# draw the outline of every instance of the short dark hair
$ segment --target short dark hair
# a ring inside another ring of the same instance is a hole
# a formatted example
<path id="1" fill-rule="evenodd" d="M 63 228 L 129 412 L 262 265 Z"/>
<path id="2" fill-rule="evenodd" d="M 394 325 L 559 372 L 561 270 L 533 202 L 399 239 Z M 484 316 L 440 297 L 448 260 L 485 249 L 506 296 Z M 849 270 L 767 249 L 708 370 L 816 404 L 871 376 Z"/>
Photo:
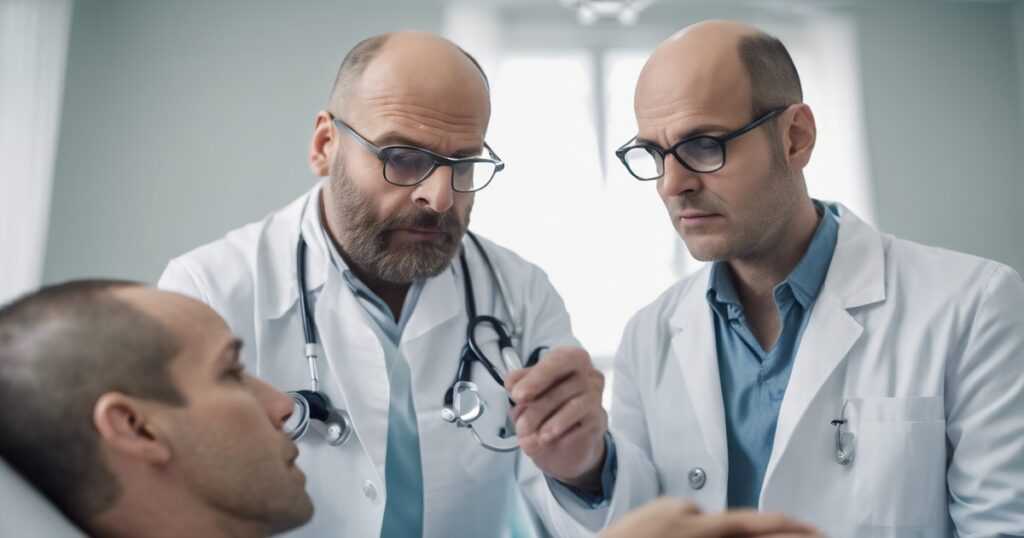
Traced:
<path id="1" fill-rule="evenodd" d="M 738 45 L 740 58 L 747 72 L 751 87 L 753 116 L 759 116 L 773 109 L 802 102 L 802 89 L 799 75 L 790 55 L 783 43 L 776 37 L 763 33 L 741 37 Z"/>
<path id="2" fill-rule="evenodd" d="M 346 54 L 340 65 L 328 99 L 328 109 L 334 108 L 334 112 L 339 112 L 341 102 L 347 94 L 352 85 L 365 71 L 367 67 L 377 55 L 393 34 L 388 33 L 367 38 L 360 41 Z M 458 45 L 454 45 L 478 70 L 489 91 L 489 80 L 484 70 L 475 57 Z"/>
<path id="3" fill-rule="evenodd" d="M 96 402 L 101 395 L 115 390 L 132 396 L 176 404 L 185 403 L 169 376 L 168 365 L 181 349 L 176 337 L 157 320 L 113 295 L 115 290 L 143 285 L 132 282 L 108 280 L 79 280 L 43 288 L 0 308 L 0 456 L 74 521 L 85 527 L 94 516 L 110 507 L 121 493 L 117 479 L 103 462 L 92 415 Z"/>

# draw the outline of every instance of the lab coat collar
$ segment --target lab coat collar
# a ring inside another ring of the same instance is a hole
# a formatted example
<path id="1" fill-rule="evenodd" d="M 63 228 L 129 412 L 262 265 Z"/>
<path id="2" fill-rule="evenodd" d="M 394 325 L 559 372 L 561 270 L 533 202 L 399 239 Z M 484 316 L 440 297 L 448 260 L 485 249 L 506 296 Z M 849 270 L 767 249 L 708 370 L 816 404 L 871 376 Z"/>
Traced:
<path id="1" fill-rule="evenodd" d="M 884 255 L 881 236 L 878 231 L 863 221 L 850 210 L 841 204 L 832 202 L 824 202 L 825 209 L 839 215 L 839 229 L 834 254 L 819 295 L 829 293 L 847 310 L 885 300 L 884 271 Z M 714 264 L 710 264 L 693 277 L 693 282 L 683 290 L 684 294 L 670 318 L 670 326 L 675 330 L 683 330 L 708 309 L 706 291 L 711 288 Z"/>
<path id="2" fill-rule="evenodd" d="M 282 209 L 268 216 L 265 221 L 264 231 L 259 239 L 257 268 L 259 281 L 273 281 L 273 285 L 258 287 L 255 291 L 257 304 L 264 320 L 280 319 L 298 303 L 297 264 L 297 250 L 300 233 L 307 243 L 306 258 L 306 284 L 308 291 L 317 290 L 324 285 L 328 272 L 329 256 L 324 244 L 322 234 L 317 232 L 318 220 L 318 199 L 322 184 L 318 183 L 309 191 Z"/>
<path id="3" fill-rule="evenodd" d="M 762 489 L 762 497 L 774 475 L 780 461 L 804 416 L 812 405 L 836 406 L 835 413 L 840 411 L 840 395 L 818 398 L 824 387 L 844 362 L 849 352 L 863 334 L 864 328 L 848 310 L 885 301 L 885 258 L 882 235 L 843 206 L 835 204 L 840 216 L 839 236 L 834 257 L 821 292 L 811 312 L 793 364 L 793 369 L 780 409 L 772 452 L 766 471 Z M 827 431 L 829 424 L 813 425 Z"/>
<path id="4" fill-rule="evenodd" d="M 840 215 L 839 232 L 833 258 L 804 335 L 781 409 L 774 447 L 766 482 L 800 418 L 831 373 L 840 364 L 863 330 L 846 310 L 885 300 L 884 255 L 881 235 L 840 203 L 825 205 Z M 713 272 L 708 265 L 694 276 L 680 291 L 680 299 L 669 319 L 673 352 L 680 365 L 708 452 L 723 472 L 727 472 L 727 450 L 724 409 L 712 312 L 705 295 Z"/>

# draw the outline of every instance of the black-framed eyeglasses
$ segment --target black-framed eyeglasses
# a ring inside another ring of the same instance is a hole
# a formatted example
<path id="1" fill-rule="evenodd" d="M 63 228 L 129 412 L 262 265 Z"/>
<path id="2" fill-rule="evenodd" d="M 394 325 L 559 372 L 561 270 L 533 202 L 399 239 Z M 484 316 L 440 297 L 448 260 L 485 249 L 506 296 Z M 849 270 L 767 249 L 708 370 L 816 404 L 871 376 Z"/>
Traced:
<path id="1" fill-rule="evenodd" d="M 383 176 L 386 181 L 397 186 L 414 186 L 424 181 L 439 167 L 448 166 L 452 168 L 451 183 L 454 192 L 476 192 L 486 187 L 497 173 L 505 168 L 505 164 L 485 142 L 484 147 L 490 157 L 477 156 L 457 158 L 444 156 L 423 148 L 407 145 L 391 145 L 380 147 L 371 142 L 342 120 L 332 117 L 333 122 L 338 129 L 346 131 L 378 158 L 383 166 Z"/>
<path id="2" fill-rule="evenodd" d="M 671 153 L 686 169 L 698 173 L 713 173 L 723 168 L 726 162 L 726 143 L 758 127 L 789 107 L 785 106 L 770 111 L 755 119 L 743 127 L 721 136 L 702 134 L 686 137 L 665 150 L 654 144 L 646 142 L 637 142 L 635 137 L 616 150 L 615 154 L 635 178 L 642 181 L 656 180 L 664 175 L 664 161 L 666 153 Z"/>

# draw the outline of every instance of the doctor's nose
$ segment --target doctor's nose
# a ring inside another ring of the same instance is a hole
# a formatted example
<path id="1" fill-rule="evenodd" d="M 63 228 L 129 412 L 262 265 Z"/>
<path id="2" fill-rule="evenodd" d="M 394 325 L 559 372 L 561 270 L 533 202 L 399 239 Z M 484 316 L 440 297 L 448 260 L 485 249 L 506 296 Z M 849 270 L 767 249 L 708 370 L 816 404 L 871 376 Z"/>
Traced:
<path id="1" fill-rule="evenodd" d="M 686 193 L 695 193 L 701 190 L 703 186 L 702 174 L 694 172 L 686 168 L 672 155 L 666 155 L 664 161 L 664 174 L 657 182 L 659 194 L 664 198 L 676 196 Z"/>
<path id="2" fill-rule="evenodd" d="M 451 166 L 438 166 L 427 178 L 417 185 L 412 194 L 416 205 L 421 207 L 425 206 L 440 214 L 445 214 L 454 204 L 454 191 L 452 187 L 452 177 L 453 171 Z"/>

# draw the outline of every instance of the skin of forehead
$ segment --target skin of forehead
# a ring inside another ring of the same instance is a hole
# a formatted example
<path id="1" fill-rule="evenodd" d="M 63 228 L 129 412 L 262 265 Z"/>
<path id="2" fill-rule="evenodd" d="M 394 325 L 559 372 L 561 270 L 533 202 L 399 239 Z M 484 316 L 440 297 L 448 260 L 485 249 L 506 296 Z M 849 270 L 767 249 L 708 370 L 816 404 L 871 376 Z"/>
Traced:
<path id="1" fill-rule="evenodd" d="M 155 319 L 164 327 L 171 332 L 181 345 L 181 354 L 192 355 L 184 350 L 198 345 L 202 346 L 213 345 L 212 338 L 228 338 L 229 334 L 223 321 L 211 308 L 196 300 L 179 294 L 146 287 L 129 287 L 112 291 L 114 296 L 141 310 Z M 222 331 L 212 330 L 218 326 Z"/>
<path id="2" fill-rule="evenodd" d="M 489 94 L 480 73 L 470 60 L 449 41 L 430 34 L 411 32 L 393 34 L 354 85 L 345 106 L 345 114 L 356 122 L 372 114 L 374 120 L 386 119 L 414 129 L 437 130 L 459 138 L 482 138 L 486 130 L 490 114 Z"/>
<path id="3" fill-rule="evenodd" d="M 746 118 L 750 113 L 751 91 L 748 75 L 737 50 L 741 37 L 758 34 L 758 29 L 745 25 L 727 21 L 708 21 L 685 28 L 668 39 L 657 48 L 643 68 L 637 86 L 635 97 L 635 111 L 639 122 L 653 125 L 656 130 L 666 128 L 665 122 L 673 122 L 691 117 L 695 121 L 715 118 L 728 119 Z M 648 133 L 655 136 L 664 133 Z"/>

